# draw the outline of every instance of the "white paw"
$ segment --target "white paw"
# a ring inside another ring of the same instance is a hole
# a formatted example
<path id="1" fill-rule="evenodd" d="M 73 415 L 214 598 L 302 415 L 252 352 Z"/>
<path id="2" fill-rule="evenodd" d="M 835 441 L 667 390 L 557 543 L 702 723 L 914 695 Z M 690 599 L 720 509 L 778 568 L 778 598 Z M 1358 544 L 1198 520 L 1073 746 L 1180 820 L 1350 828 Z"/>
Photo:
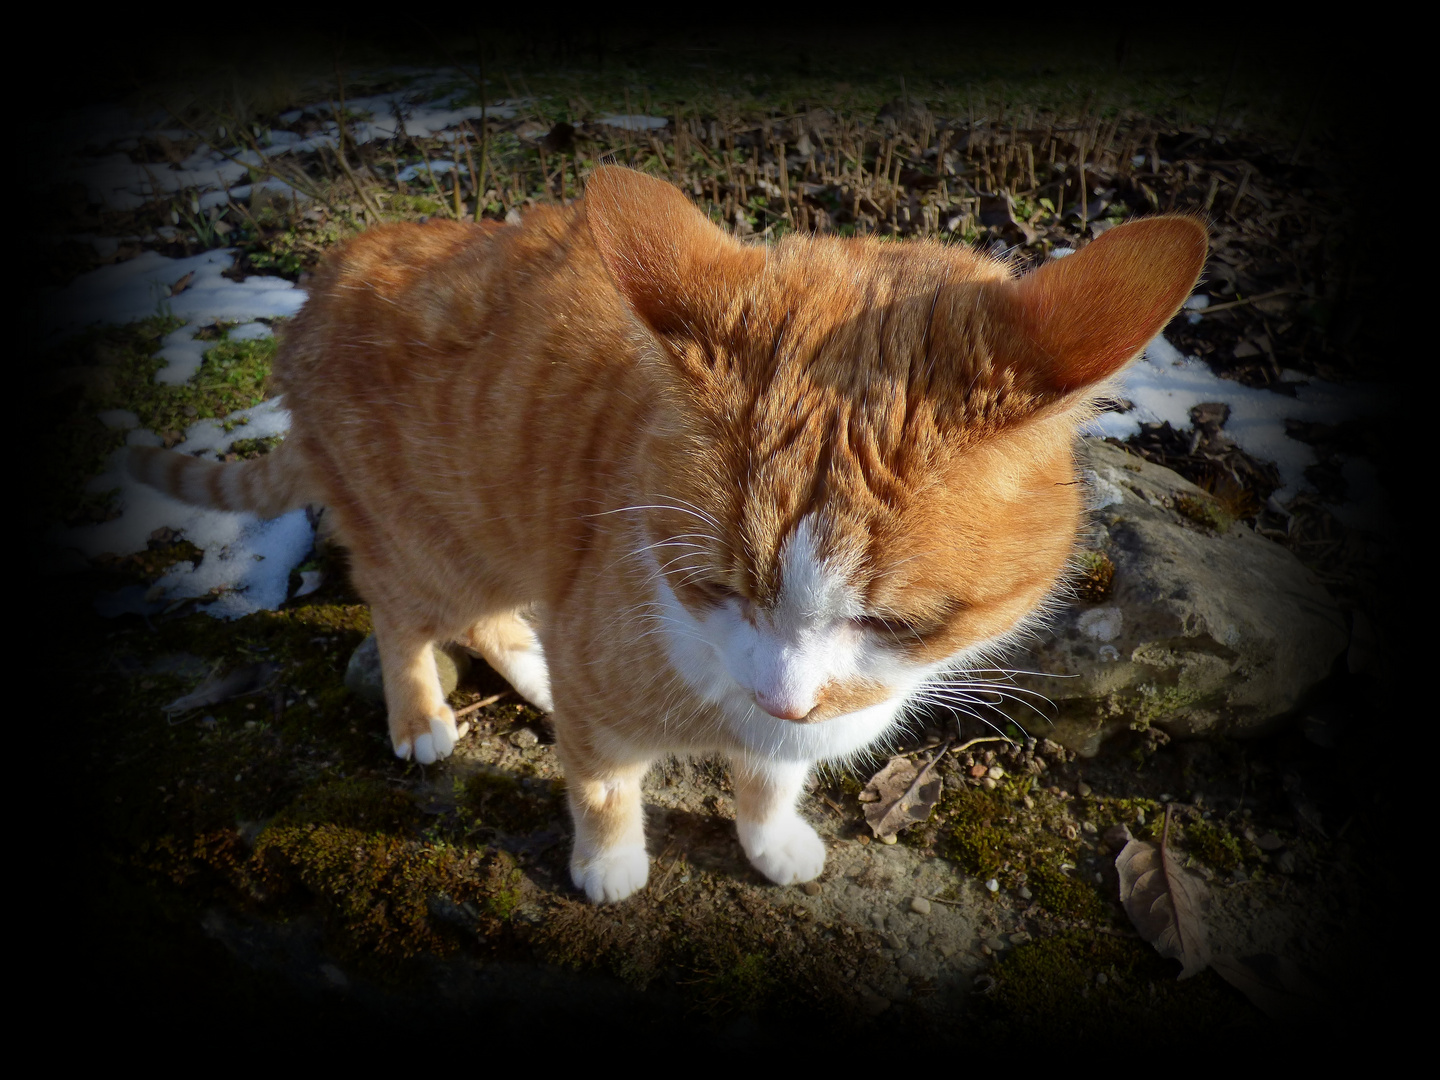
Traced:
<path id="1" fill-rule="evenodd" d="M 415 738 L 413 745 L 410 740 L 404 739 L 394 745 L 396 756 L 403 760 L 409 760 L 412 756 L 419 764 L 431 764 L 438 760 L 450 756 L 458 739 L 468 730 L 468 723 L 463 730 L 458 730 L 453 718 L 449 716 L 433 716 L 428 720 L 430 731 Z"/>
<path id="2" fill-rule="evenodd" d="M 571 861 L 572 879 L 577 888 L 582 889 L 592 903 L 611 903 L 623 900 L 645 886 L 648 879 L 649 859 L 642 845 L 616 847 L 589 857 L 582 857 L 578 851 Z"/>
<path id="3" fill-rule="evenodd" d="M 742 847 L 753 866 L 762 874 L 777 884 L 786 885 L 813 880 L 823 871 L 826 854 L 824 842 L 810 825 L 796 814 L 771 819 L 763 824 L 741 823 L 738 830 Z"/>

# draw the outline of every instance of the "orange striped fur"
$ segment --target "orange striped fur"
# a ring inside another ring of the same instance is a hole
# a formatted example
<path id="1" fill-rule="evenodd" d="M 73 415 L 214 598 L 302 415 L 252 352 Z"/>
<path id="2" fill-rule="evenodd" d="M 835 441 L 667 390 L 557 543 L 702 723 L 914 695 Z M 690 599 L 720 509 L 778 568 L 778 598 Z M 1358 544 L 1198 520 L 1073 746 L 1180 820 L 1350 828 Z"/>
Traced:
<path id="1" fill-rule="evenodd" d="M 512 228 L 443 222 L 376 227 L 341 247 L 314 278 L 308 304 L 284 337 L 275 368 L 294 421 L 284 447 L 256 462 L 218 467 L 147 450 L 135 455 L 139 476 L 190 501 L 273 514 L 308 499 L 327 505 L 351 554 L 355 583 L 374 609 L 393 744 L 401 756 L 435 761 L 463 736 L 442 697 L 428 645 L 456 639 L 482 655 L 536 705 L 552 710 L 577 833 L 571 872 L 592 900 L 620 900 L 647 880 L 639 781 L 658 754 L 719 751 L 733 760 L 740 840 L 755 866 L 777 882 L 808 880 L 823 867 L 823 845 L 793 807 L 814 761 L 848 757 L 883 739 L 937 681 L 984 660 L 1034 616 L 1061 577 L 1083 510 L 1072 452 L 1076 430 L 1111 377 L 1174 315 L 1204 265 L 1205 229 L 1190 218 L 1160 217 L 1113 229 L 1078 253 L 1017 280 L 1005 264 L 959 246 L 790 236 L 769 249 L 739 244 L 714 227 L 674 187 L 631 171 L 607 166 L 592 174 L 583 203 L 536 210 Z"/>

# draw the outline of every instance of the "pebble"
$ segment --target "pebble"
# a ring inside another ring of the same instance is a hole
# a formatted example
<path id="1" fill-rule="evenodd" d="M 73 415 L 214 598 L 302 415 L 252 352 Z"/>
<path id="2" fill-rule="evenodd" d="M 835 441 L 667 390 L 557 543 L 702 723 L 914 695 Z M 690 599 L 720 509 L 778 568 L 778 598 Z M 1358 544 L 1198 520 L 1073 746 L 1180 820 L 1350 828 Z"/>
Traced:
<path id="1" fill-rule="evenodd" d="M 886 834 L 879 838 L 882 844 L 889 845 L 897 844 L 898 838 L 896 834 Z"/>
<path id="2" fill-rule="evenodd" d="M 1285 845 L 1282 840 L 1273 832 L 1267 832 L 1254 841 L 1262 851 L 1273 852 L 1278 850 Z"/>
<path id="3" fill-rule="evenodd" d="M 818 895 L 821 891 L 821 886 L 818 882 L 812 881 L 804 883 L 801 887 L 803 892 L 809 896 L 813 896 Z"/>
<path id="4" fill-rule="evenodd" d="M 1077 788 L 1078 794 L 1082 797 L 1087 797 L 1091 795 L 1092 789 L 1089 784 L 1082 780 L 1078 783 Z"/>
<path id="5" fill-rule="evenodd" d="M 1098 829 L 1094 822 L 1087 820 L 1083 820 L 1081 825 L 1082 830 L 1087 834 L 1092 835 L 1098 834 Z"/>
<path id="6" fill-rule="evenodd" d="M 527 749 L 537 745 L 539 741 L 538 735 L 532 730 L 528 728 L 522 728 L 510 735 L 510 742 L 515 746 L 522 749 Z"/>
<path id="7" fill-rule="evenodd" d="M 1022 803 L 1026 809 L 1033 810 L 1035 805 L 1033 798 L 1027 794 L 1022 797 Z"/>
<path id="8" fill-rule="evenodd" d="M 1133 838 L 1129 828 L 1123 823 L 1110 826 L 1104 831 L 1103 838 L 1106 844 L 1113 849 L 1123 849 Z"/>
<path id="9" fill-rule="evenodd" d="M 997 781 L 988 775 L 981 780 L 982 787 L 987 790 L 995 790 L 997 786 Z"/>
<path id="10" fill-rule="evenodd" d="M 985 888 L 992 893 L 997 893 L 999 889 L 998 879 L 992 878 L 985 882 Z"/>
<path id="11" fill-rule="evenodd" d="M 1102 972 L 1095 975 L 1095 981 L 1097 985 L 1105 985 L 1108 981 L 1108 976 Z"/>
<path id="12" fill-rule="evenodd" d="M 997 781 L 1003 779 L 1005 775 L 1005 771 L 1000 765 L 996 764 L 989 767 L 987 771 L 987 776 L 991 779 Z"/>
<path id="13" fill-rule="evenodd" d="M 1276 867 L 1278 871 L 1284 874 L 1293 874 L 1296 870 L 1296 861 L 1294 853 L 1289 851 L 1285 851 L 1279 855 L 1276 861 Z"/>
<path id="14" fill-rule="evenodd" d="M 1018 890 L 1018 894 L 1021 899 L 1028 901 L 1032 899 L 1033 894 L 1029 888 L 1025 886 L 1021 886 Z"/>
<path id="15" fill-rule="evenodd" d="M 1020 946 L 1028 943 L 1033 939 L 1028 932 L 1020 931 L 1009 935 L 1009 942 L 1015 946 Z"/>
<path id="16" fill-rule="evenodd" d="M 860 834 L 856 839 L 859 844 L 864 845 L 868 845 L 870 842 L 870 837 L 865 834 Z"/>
<path id="17" fill-rule="evenodd" d="M 1007 948 L 1008 944 L 1004 939 L 998 936 L 985 939 L 984 943 L 992 952 L 997 953 L 1004 951 Z"/>
<path id="18" fill-rule="evenodd" d="M 931 911 L 931 904 L 929 900 L 920 896 L 916 896 L 911 899 L 910 904 L 910 910 L 915 913 L 921 915 L 928 915 Z"/>

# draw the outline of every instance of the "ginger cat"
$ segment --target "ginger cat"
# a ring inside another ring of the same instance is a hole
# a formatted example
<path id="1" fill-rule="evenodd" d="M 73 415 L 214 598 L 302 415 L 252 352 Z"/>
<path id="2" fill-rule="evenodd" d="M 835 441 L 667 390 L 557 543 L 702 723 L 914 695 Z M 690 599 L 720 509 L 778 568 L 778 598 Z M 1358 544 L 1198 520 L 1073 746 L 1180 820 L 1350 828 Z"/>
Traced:
<path id="1" fill-rule="evenodd" d="M 426 763 L 448 756 L 462 734 L 441 693 L 429 644 L 454 639 L 480 654 L 535 706 L 552 713 L 575 826 L 572 879 L 594 902 L 620 901 L 648 880 L 640 783 L 651 762 L 665 753 L 723 753 L 732 761 L 739 841 L 754 867 L 777 884 L 807 881 L 823 871 L 825 846 L 795 806 L 815 762 L 850 757 L 883 740 L 927 690 L 983 662 L 1030 624 L 1063 575 L 1084 509 L 1073 456 L 1076 432 L 1113 376 L 1166 324 L 1195 285 L 1207 253 L 1204 226 L 1184 217 L 1157 217 L 1114 228 L 1077 253 L 1017 279 L 1004 263 L 959 246 L 791 235 L 772 247 L 745 246 L 721 232 L 670 185 L 625 168 L 599 167 L 576 205 L 533 210 L 519 226 L 434 223 L 376 227 L 340 247 L 318 274 L 274 364 L 294 425 L 284 445 L 259 460 L 221 466 L 153 448 L 133 451 L 136 476 L 191 502 L 270 515 L 313 501 L 329 507 L 351 555 L 355 585 L 372 606 L 395 753 Z"/>

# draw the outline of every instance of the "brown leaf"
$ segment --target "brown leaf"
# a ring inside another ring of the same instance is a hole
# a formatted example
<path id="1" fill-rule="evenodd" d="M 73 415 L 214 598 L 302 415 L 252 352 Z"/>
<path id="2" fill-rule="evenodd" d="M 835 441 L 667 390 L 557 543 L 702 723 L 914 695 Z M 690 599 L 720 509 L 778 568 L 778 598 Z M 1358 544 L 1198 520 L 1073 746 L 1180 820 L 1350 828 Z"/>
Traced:
<path id="1" fill-rule="evenodd" d="M 1209 903 L 1209 890 L 1199 877 L 1185 870 L 1174 850 L 1168 844 L 1169 810 L 1160 846 L 1133 838 L 1117 856 L 1115 863 L 1119 876 L 1120 900 L 1137 931 L 1165 957 L 1179 959 L 1183 966 L 1179 979 L 1187 978 L 1204 969 L 1210 961 L 1204 915 Z"/>
<path id="2" fill-rule="evenodd" d="M 944 753 L 944 749 L 920 768 L 907 757 L 895 757 L 872 777 L 859 799 L 865 803 L 865 818 L 876 837 L 894 835 L 907 826 L 927 820 L 943 790 L 943 779 L 934 773 L 935 765 Z"/>
<path id="3" fill-rule="evenodd" d="M 1324 1008 L 1325 1000 L 1320 988 L 1294 963 L 1282 957 L 1267 955 L 1250 956 L 1243 959 L 1224 955 L 1212 958 L 1211 965 L 1217 973 L 1242 992 L 1258 1008 L 1273 1020 L 1295 1022 L 1312 1019 Z"/>
<path id="4" fill-rule="evenodd" d="M 194 277 L 194 270 L 186 274 L 176 281 L 170 288 L 170 297 L 177 296 L 187 288 L 191 283 Z"/>
<path id="5" fill-rule="evenodd" d="M 164 712 L 175 715 L 228 700 L 265 689 L 279 672 L 279 666 L 272 663 L 251 663 L 228 669 L 219 666 L 193 691 L 175 700 L 162 708 Z"/>

